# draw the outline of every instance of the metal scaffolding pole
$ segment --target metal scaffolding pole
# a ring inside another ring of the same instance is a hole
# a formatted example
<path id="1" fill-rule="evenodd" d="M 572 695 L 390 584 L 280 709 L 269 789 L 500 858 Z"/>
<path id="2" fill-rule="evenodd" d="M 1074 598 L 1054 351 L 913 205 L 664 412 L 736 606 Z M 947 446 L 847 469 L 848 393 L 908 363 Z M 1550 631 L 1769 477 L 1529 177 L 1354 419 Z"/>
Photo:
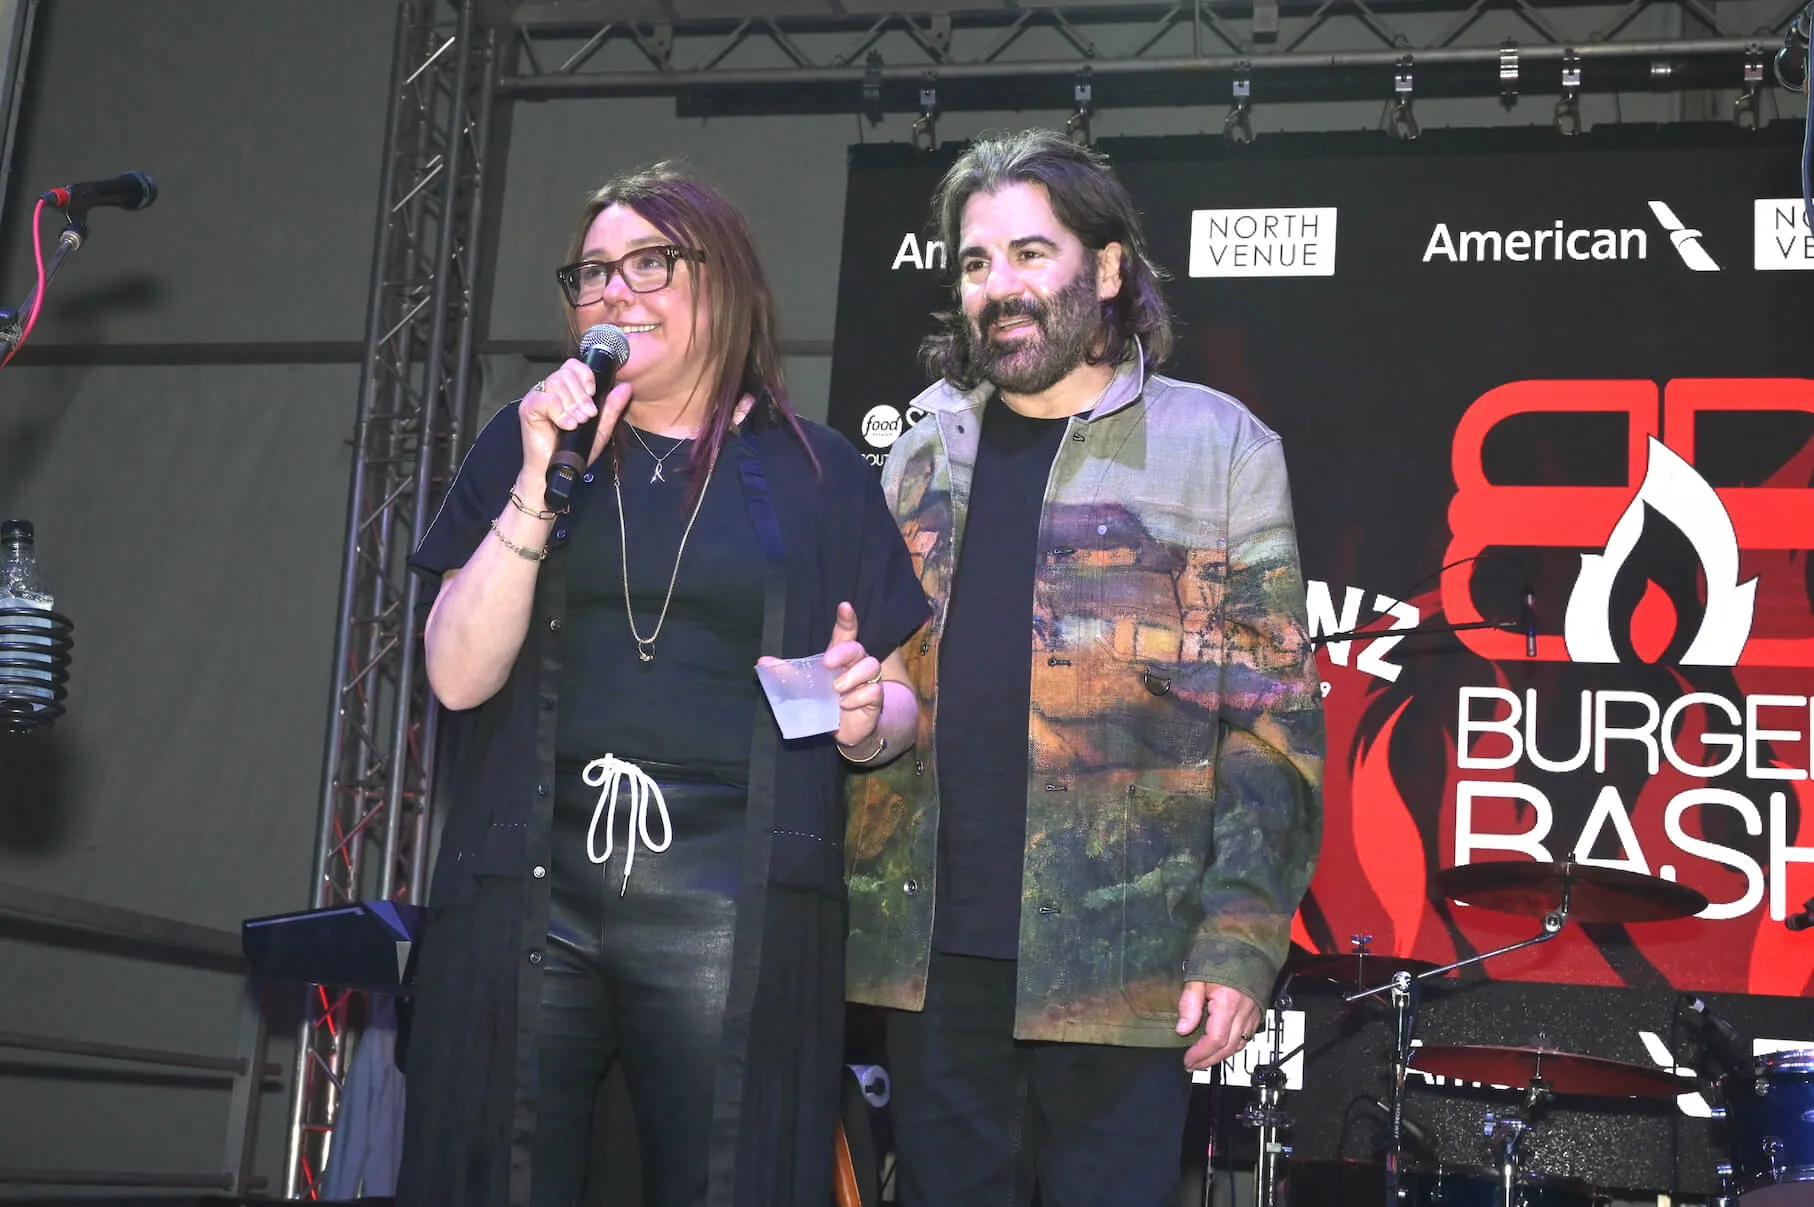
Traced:
<path id="1" fill-rule="evenodd" d="M 421 663 L 417 613 L 422 591 L 406 563 L 458 464 L 470 415 L 467 399 L 474 342 L 474 283 L 489 130 L 498 59 L 495 33 L 476 20 L 477 0 L 400 0 L 357 424 L 331 695 L 333 715 L 327 739 L 310 905 L 321 909 L 373 897 L 422 900 L 434 755 L 435 708 Z M 284 1186 L 288 1197 L 310 1197 L 327 1162 L 342 1081 L 366 1013 L 360 995 L 309 987 L 298 1041 Z"/>

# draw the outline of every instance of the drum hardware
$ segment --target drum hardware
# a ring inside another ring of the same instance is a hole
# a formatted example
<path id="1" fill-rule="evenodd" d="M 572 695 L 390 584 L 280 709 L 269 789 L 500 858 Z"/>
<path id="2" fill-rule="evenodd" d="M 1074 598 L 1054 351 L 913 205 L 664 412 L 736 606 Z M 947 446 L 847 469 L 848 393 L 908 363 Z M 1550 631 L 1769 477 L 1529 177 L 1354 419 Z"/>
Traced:
<path id="1" fill-rule="evenodd" d="M 1498 862 L 1462 865 L 1438 872 L 1433 881 L 1444 896 L 1481 908 L 1541 918 L 1542 932 L 1531 938 L 1449 964 L 1416 971 L 1401 968 L 1385 983 L 1343 997 L 1349 1003 L 1388 993 L 1395 1017 L 1393 1059 L 1389 1103 L 1392 1109 L 1386 1156 L 1386 1207 L 1408 1207 L 1410 1188 L 1405 1159 L 1403 1116 L 1406 1079 L 1410 1068 L 1420 982 L 1549 941 L 1559 935 L 1572 914 L 1580 921 L 1609 922 L 1654 921 L 1693 915 L 1706 908 L 1707 898 L 1691 888 L 1637 873 L 1578 863 L 1571 858 L 1555 863 Z M 1528 1090 L 1538 1082 L 1545 1092 L 1573 1092 L 1555 1084 L 1556 1057 L 1569 1054 L 1549 1053 L 1550 1076 L 1546 1078 L 1542 1054 L 1532 1064 L 1531 1073 L 1518 1084 Z M 1503 1179 L 1507 1154 L 1514 1156 L 1523 1128 L 1507 1132 L 1500 1168 Z M 1511 1186 L 1502 1186 L 1502 1207 L 1516 1207 Z M 1425 1049 L 1418 1057 L 1418 1068 L 1437 1073 Z M 1654 1086 L 1654 1082 L 1630 1076 L 1619 1085 Z M 1679 1092 L 1674 1074 L 1660 1073 L 1672 1094 Z M 1561 1071 L 1576 1075 L 1580 1066 L 1563 1060 Z M 1647 1074 L 1642 1066 L 1605 1062 Z M 1600 1069 L 1603 1083 L 1611 1071 Z M 1514 1084 L 1500 1077 L 1497 1084 Z"/>
<path id="2" fill-rule="evenodd" d="M 1512 1047 L 1488 1045 L 1425 1045 L 1415 1052 L 1412 1063 L 1421 1071 L 1457 1080 L 1529 1090 L 1540 1083 L 1546 1096 L 1571 1095 L 1610 1098 L 1671 1098 L 1695 1089 L 1696 1079 L 1664 1069 L 1629 1062 L 1562 1051 L 1547 1047 Z"/>
<path id="3" fill-rule="evenodd" d="M 1461 865 L 1437 872 L 1432 880 L 1446 897 L 1480 908 L 1530 917 L 1546 917 L 1560 908 L 1579 922 L 1628 923 L 1671 920 L 1696 915 L 1707 907 L 1707 897 L 1685 885 L 1625 870 L 1578 863 L 1569 859 L 1554 863 L 1507 861 Z"/>
<path id="4" fill-rule="evenodd" d="M 1271 1047 L 1270 1059 L 1253 1067 L 1250 1081 L 1257 1092 L 1256 1099 L 1244 1107 L 1237 1119 L 1245 1126 L 1257 1129 L 1258 1153 L 1255 1170 L 1255 1207 L 1285 1207 L 1289 1200 L 1286 1162 L 1291 1150 L 1284 1142 L 1283 1132 L 1292 1126 L 1292 1119 L 1283 1109 L 1282 1093 L 1287 1084 L 1286 1064 L 1305 1047 L 1303 1042 L 1289 1052 L 1281 1053 L 1284 1033 L 1284 1012 L 1293 1007 L 1290 991 L 1293 976 L 1288 973 L 1274 997 L 1269 1028 Z"/>
<path id="5" fill-rule="evenodd" d="M 1540 1076 L 1533 1079 L 1526 1091 L 1523 1113 L 1510 1113 L 1504 1116 L 1486 1115 L 1485 1132 L 1498 1174 L 1499 1197 L 1504 1207 L 1516 1205 L 1522 1161 L 1521 1142 L 1535 1127 L 1537 1113 L 1547 1100 L 1549 1093 L 1547 1084 Z"/>
<path id="6" fill-rule="evenodd" d="M 1293 947 L 1274 1019 L 1271 1061 L 1256 1066 L 1251 1077 L 1259 1098 L 1241 1113 L 1242 1122 L 1259 1130 L 1260 1159 L 1256 1169 L 1256 1207 L 1284 1207 L 1289 1195 L 1288 1153 L 1278 1134 L 1292 1122 L 1282 1109 L 1283 1065 L 1305 1046 L 1281 1055 L 1280 1011 L 1288 1007 L 1291 977 L 1320 979 L 1341 986 L 1346 1007 L 1381 998 L 1393 1012 L 1394 1036 L 1386 1111 L 1389 1121 L 1382 1190 L 1387 1207 L 1585 1207 L 1605 1199 L 1586 1184 L 1524 1172 L 1525 1147 L 1547 1103 L 1556 1095 L 1668 1099 L 1695 1089 L 1695 1080 L 1668 1070 L 1552 1049 L 1541 1038 L 1534 1048 L 1452 1045 L 1412 1047 L 1423 983 L 1552 940 L 1570 921 L 1628 923 L 1669 920 L 1698 914 L 1709 904 L 1705 895 L 1674 881 L 1567 859 L 1552 863 L 1513 861 L 1463 865 L 1437 872 L 1431 881 L 1443 895 L 1468 906 L 1541 919 L 1540 934 L 1442 966 L 1407 956 L 1373 954 L 1369 935 L 1353 935 L 1349 954 L 1324 954 Z M 1408 1161 L 1404 1112 L 1408 1075 L 1413 1066 L 1420 1072 L 1525 1091 L 1520 1109 L 1487 1117 L 1486 1134 L 1492 1169 L 1442 1166 L 1431 1174 Z M 1814 1151 L 1800 1165 L 1773 1131 L 1750 1147 L 1751 1175 L 1741 1160 L 1732 1181 L 1804 1177 L 1814 1192 Z M 1758 1077 L 1750 1101 L 1769 1101 L 1770 1081 Z M 1812 1198 L 1782 1201 L 1781 1207 L 1814 1207 Z M 1814 1150 L 1814 1101 L 1806 1119 Z M 1748 1197 L 1742 1207 L 1779 1207 L 1777 1202 L 1753 1203 Z M 1814 1068 L 1814 1049 L 1804 1054 Z"/>
<path id="7" fill-rule="evenodd" d="M 1713 1109 L 1713 1117 L 1722 1123 L 1729 1160 L 1718 1165 L 1723 1194 L 1734 1195 L 1740 1207 L 1807 1207 L 1814 1202 L 1814 1049 L 1792 1049 L 1754 1058 L 1751 1068 L 1728 1079 L 1726 1101 Z"/>
<path id="8" fill-rule="evenodd" d="M 1416 973 L 1401 969 L 1386 983 L 1345 996 L 1344 1001 L 1352 1003 L 1387 993 L 1394 1013 L 1394 1049 L 1388 1101 L 1391 1111 L 1386 1156 L 1386 1179 L 1385 1200 L 1388 1207 L 1409 1207 L 1411 1186 L 1405 1163 L 1403 1117 L 1406 1079 L 1411 1066 L 1412 1044 L 1420 982 L 1551 940 L 1563 929 L 1571 907 L 1574 878 L 1563 876 L 1558 907 L 1544 915 L 1541 934 L 1495 950 Z"/>
<path id="9" fill-rule="evenodd" d="M 1377 955 L 1370 951 L 1372 935 L 1362 933 L 1351 936 L 1351 952 L 1344 954 L 1313 953 L 1294 944 L 1284 966 L 1297 977 L 1300 983 L 1307 978 L 1326 981 L 1356 989 L 1389 978 L 1401 970 L 1415 974 L 1437 968 L 1434 962 L 1396 955 Z"/>

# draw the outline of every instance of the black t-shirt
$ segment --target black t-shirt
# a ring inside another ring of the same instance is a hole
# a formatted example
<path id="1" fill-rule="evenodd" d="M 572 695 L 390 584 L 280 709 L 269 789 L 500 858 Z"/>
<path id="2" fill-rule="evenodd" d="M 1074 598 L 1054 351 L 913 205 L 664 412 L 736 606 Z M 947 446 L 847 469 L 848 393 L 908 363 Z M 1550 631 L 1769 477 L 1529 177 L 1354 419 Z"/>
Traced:
<path id="1" fill-rule="evenodd" d="M 559 760 L 584 762 L 610 753 L 629 760 L 674 763 L 745 787 L 755 709 L 765 705 L 754 669 L 761 644 L 765 563 L 731 458 L 722 457 L 704 494 L 676 570 L 676 555 L 694 508 L 686 497 L 694 477 L 686 468 L 693 444 L 645 433 L 642 439 L 662 457 L 663 478 L 652 480 L 656 459 L 634 433 L 616 442 L 622 461 L 621 484 L 625 525 L 621 535 L 609 451 L 592 467 L 594 481 L 581 487 L 596 495 L 569 535 L 567 638 L 562 666 L 556 752 Z M 655 634 L 672 575 L 673 595 L 655 643 L 653 661 L 642 661 L 626 618 L 623 547 L 628 544 L 628 586 L 639 634 Z"/>
<path id="2" fill-rule="evenodd" d="M 1027 418 L 995 397 L 986 404 L 959 560 L 954 573 L 939 661 L 938 750 L 940 805 L 940 861 L 934 944 L 945 953 L 1010 959 L 1017 958 L 1026 825 L 1034 579 L 1039 528 L 1051 468 L 1069 421 Z"/>

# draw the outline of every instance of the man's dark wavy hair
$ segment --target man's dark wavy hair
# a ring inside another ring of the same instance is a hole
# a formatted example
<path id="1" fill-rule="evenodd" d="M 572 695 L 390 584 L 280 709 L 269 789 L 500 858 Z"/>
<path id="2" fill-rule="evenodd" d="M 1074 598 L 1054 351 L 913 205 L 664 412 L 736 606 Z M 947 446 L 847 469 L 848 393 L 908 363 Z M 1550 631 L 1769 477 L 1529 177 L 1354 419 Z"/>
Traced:
<path id="1" fill-rule="evenodd" d="M 933 197 L 932 218 L 957 282 L 961 282 L 961 227 L 964 208 L 971 197 L 1020 183 L 1044 185 L 1055 215 L 1092 253 L 1116 242 L 1124 248 L 1120 293 L 1100 304 L 1104 347 L 1090 362 L 1116 364 L 1133 355 L 1133 342 L 1138 339 L 1150 366 L 1164 362 L 1172 348 L 1171 318 L 1159 287 L 1167 274 L 1150 258 L 1136 205 L 1104 155 L 1052 131 L 1033 129 L 979 140 L 968 148 L 945 175 Z M 979 383 L 968 319 L 960 308 L 933 315 L 937 329 L 921 343 L 920 360 L 927 372 L 966 391 Z"/>

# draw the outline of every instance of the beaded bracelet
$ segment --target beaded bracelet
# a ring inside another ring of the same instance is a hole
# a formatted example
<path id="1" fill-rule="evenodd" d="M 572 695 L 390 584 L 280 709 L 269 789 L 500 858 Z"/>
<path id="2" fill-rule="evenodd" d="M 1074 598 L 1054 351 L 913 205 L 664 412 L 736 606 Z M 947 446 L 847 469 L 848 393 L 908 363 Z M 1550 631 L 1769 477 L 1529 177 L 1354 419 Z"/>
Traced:
<path id="1" fill-rule="evenodd" d="M 503 533 L 495 519 L 490 522 L 491 530 L 505 547 L 524 559 L 539 562 L 545 560 L 548 551 L 546 546 L 538 550 L 532 550 L 525 546 L 514 543 Z"/>

